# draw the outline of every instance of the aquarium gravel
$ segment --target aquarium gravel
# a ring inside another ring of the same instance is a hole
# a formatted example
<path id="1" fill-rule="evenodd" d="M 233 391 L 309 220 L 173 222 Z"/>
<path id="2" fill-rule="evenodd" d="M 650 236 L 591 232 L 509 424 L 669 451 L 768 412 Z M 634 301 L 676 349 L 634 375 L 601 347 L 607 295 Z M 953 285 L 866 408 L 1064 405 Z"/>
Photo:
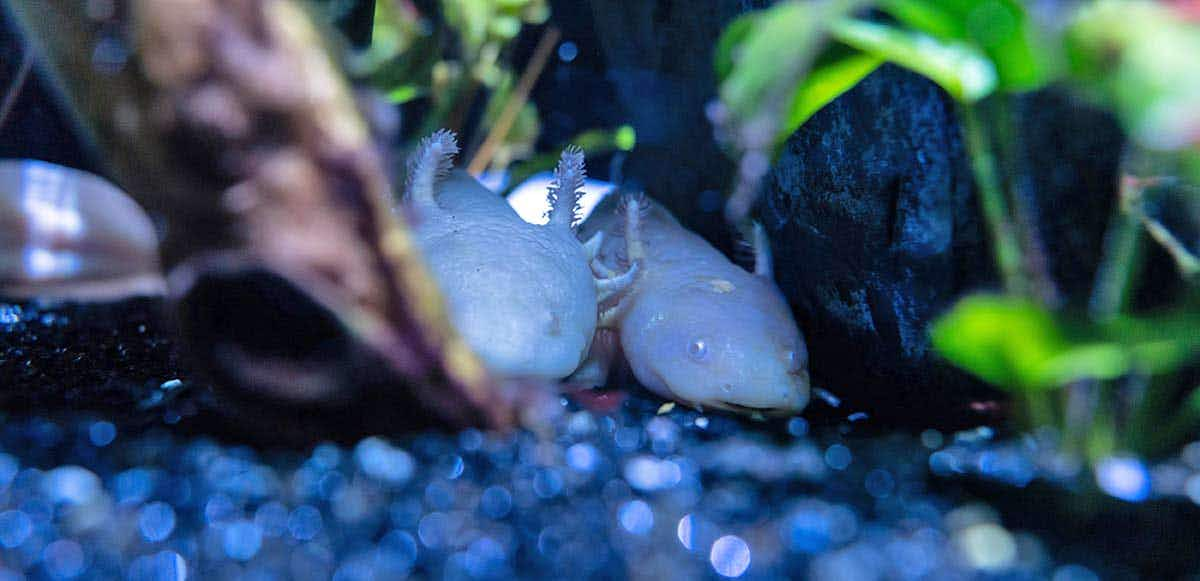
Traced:
<path id="1" fill-rule="evenodd" d="M 429 578 L 496 579 L 513 577 L 590 578 L 807 577 L 815 579 L 959 579 L 982 575 L 1015 578 L 1096 579 L 1081 565 L 1054 564 L 1036 536 L 1004 528 L 995 511 L 981 503 L 955 503 L 926 489 L 929 450 L 909 436 L 870 440 L 809 436 L 804 420 L 792 419 L 781 434 L 723 417 L 679 411 L 657 416 L 655 402 L 630 397 L 614 412 L 599 415 L 566 402 L 550 433 L 497 435 L 470 430 L 457 434 L 424 434 L 394 439 L 368 437 L 349 447 L 325 442 L 303 452 L 261 451 L 156 429 L 127 435 L 105 419 L 8 419 L 0 436 L 0 579 L 36 578 L 213 579 L 355 579 Z"/>
<path id="2" fill-rule="evenodd" d="M 988 427 L 964 432 L 883 433 L 860 413 L 838 408 L 836 395 L 821 392 L 820 404 L 842 420 L 812 425 L 803 417 L 757 422 L 665 404 L 630 385 L 626 389 L 564 395 L 535 430 L 500 434 L 475 431 L 347 438 L 309 445 L 249 444 L 245 429 L 230 432 L 205 417 L 226 403 L 180 368 L 154 302 L 136 301 L 120 305 L 43 308 L 31 303 L 0 305 L 0 364 L 12 373 L 4 391 L 9 406 L 0 428 L 0 579 L 375 579 L 628 578 L 995 579 L 1091 580 L 1112 569 L 1095 550 L 1061 552 L 1054 538 L 1004 525 L 1009 515 L 955 484 L 971 474 L 1023 487 L 1050 467 L 1027 440 L 997 440 Z M 11 393 L 24 382 L 51 382 L 37 397 Z"/>

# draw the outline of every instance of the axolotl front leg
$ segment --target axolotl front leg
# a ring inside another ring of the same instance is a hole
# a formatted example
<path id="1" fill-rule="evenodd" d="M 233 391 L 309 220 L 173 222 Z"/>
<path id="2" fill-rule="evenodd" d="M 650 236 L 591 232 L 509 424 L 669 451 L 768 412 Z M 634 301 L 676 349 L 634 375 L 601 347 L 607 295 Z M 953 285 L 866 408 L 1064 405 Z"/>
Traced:
<path id="1" fill-rule="evenodd" d="M 555 171 L 555 187 L 548 196 L 551 208 L 548 219 L 549 224 L 565 225 L 569 227 L 575 227 L 576 209 L 560 202 L 561 192 L 578 192 L 582 190 L 585 178 L 584 153 L 579 147 L 568 146 L 562 153 Z M 597 304 L 603 304 L 630 288 L 636 278 L 640 265 L 639 261 L 634 260 L 625 272 L 618 272 L 604 265 L 597 259 L 604 241 L 604 231 L 599 231 L 583 244 L 587 259 L 592 268 L 597 292 Z"/>
<path id="2" fill-rule="evenodd" d="M 630 289 L 636 279 L 641 266 L 641 261 L 633 261 L 624 272 L 619 272 L 602 263 L 598 258 L 598 251 L 603 239 L 603 232 L 597 232 L 585 247 L 589 252 L 589 262 L 595 275 L 595 282 L 597 289 L 597 303 L 602 305 L 615 299 L 619 300 L 623 294 Z M 602 310 L 598 326 L 605 327 L 611 325 L 611 320 L 606 321 Z M 593 245 L 595 249 L 589 246 Z"/>
<path id="3" fill-rule="evenodd" d="M 629 265 L 623 273 L 607 265 L 599 256 L 606 235 L 603 229 L 596 232 L 585 244 L 591 266 L 596 278 L 599 311 L 597 329 L 590 351 L 578 370 L 566 380 L 566 384 L 586 388 L 599 387 L 606 383 L 613 364 L 620 356 L 620 340 L 616 325 L 621 315 L 631 302 L 630 298 L 644 262 L 644 250 L 639 233 L 639 220 L 643 213 L 642 206 L 636 203 L 622 204 L 621 213 L 624 220 L 625 251 Z"/>

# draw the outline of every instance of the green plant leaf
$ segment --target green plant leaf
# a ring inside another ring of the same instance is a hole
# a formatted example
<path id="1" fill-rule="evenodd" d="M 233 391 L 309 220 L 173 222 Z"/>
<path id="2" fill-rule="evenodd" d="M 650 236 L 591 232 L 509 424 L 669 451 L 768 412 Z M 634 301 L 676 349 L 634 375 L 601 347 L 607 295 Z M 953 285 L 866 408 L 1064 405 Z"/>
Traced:
<path id="1" fill-rule="evenodd" d="M 1194 357 L 1197 350 L 1197 343 L 1180 337 L 1144 340 L 1125 337 L 1108 342 L 1073 345 L 1047 360 L 1043 365 L 1040 374 L 1040 382 L 1051 385 L 1059 385 L 1086 378 L 1105 380 L 1113 379 L 1135 372 L 1151 375 L 1159 375 L 1174 372 Z"/>
<path id="2" fill-rule="evenodd" d="M 1172 372 L 1195 357 L 1200 351 L 1200 334 L 1195 331 L 1200 328 L 1200 309 L 1193 304 L 1150 317 L 1119 317 L 1096 328 L 1090 333 L 1120 346 L 1129 354 L 1131 366 L 1141 372 L 1152 374 Z"/>
<path id="3" fill-rule="evenodd" d="M 1085 321 L 1057 321 L 1047 310 L 1027 300 L 1000 296 L 976 295 L 962 300 L 931 326 L 931 340 L 936 351 L 955 365 L 999 387 L 1015 391 L 1036 391 L 1087 378 L 1104 380 L 1117 378 L 1134 372 L 1155 375 L 1174 372 L 1200 355 L 1200 310 L 1191 305 L 1152 317 L 1119 317 L 1101 325 Z"/>
<path id="4" fill-rule="evenodd" d="M 741 17 L 731 24 L 718 42 L 715 61 L 717 75 L 720 80 L 719 93 L 722 102 L 738 117 L 747 118 L 775 98 L 786 98 L 799 77 L 804 74 L 817 54 L 824 37 L 824 23 L 848 10 L 849 2 L 781 2 L 768 9 Z"/>
<path id="5" fill-rule="evenodd" d="M 991 62 L 977 49 L 967 43 L 958 41 L 942 41 L 926 34 L 903 30 L 892 26 L 848 18 L 839 20 L 831 25 L 830 32 L 834 38 L 854 48 L 879 57 L 919 73 L 938 84 L 957 100 L 968 103 L 979 100 L 994 91 L 997 85 L 996 71 Z"/>
<path id="6" fill-rule="evenodd" d="M 391 90 L 386 94 L 389 101 L 395 104 L 403 104 L 422 96 L 425 92 L 423 89 L 414 85 L 402 85 Z"/>
<path id="7" fill-rule="evenodd" d="M 1112 379 L 1120 377 L 1128 373 L 1130 369 L 1130 356 L 1120 345 L 1112 343 L 1097 343 L 1072 346 L 1048 358 L 1039 368 L 1037 382 L 1046 385 L 1060 385 L 1085 378 L 1102 379 Z"/>
<path id="8" fill-rule="evenodd" d="M 839 96 L 852 88 L 884 62 L 881 57 L 852 50 L 839 50 L 837 55 L 827 59 L 821 58 L 797 88 L 790 107 L 788 117 L 777 141 L 782 142 L 814 114 Z"/>
<path id="9" fill-rule="evenodd" d="M 944 41 L 968 42 L 980 49 L 996 68 L 999 89 L 1009 91 L 1032 90 L 1044 85 L 1050 77 L 1048 63 L 1056 60 L 1035 34 L 1022 4 L 1016 0 L 881 0 L 880 7 L 906 26 Z"/>
<path id="10" fill-rule="evenodd" d="M 957 366 L 999 387 L 1015 391 L 1033 391 L 1052 387 L 1044 370 L 1046 364 L 1065 350 L 1067 345 L 1051 314 L 1028 300 L 1001 296 L 977 295 L 965 298 L 934 323 L 931 329 L 932 343 L 937 352 Z"/>
<path id="11" fill-rule="evenodd" d="M 1072 16 L 1064 34 L 1071 79 L 1077 87 L 1097 98 L 1114 111 L 1135 142 L 1150 149 L 1175 150 L 1200 147 L 1200 75 L 1200 25 L 1183 17 L 1167 3 L 1110 0 L 1087 3 Z"/>
<path id="12" fill-rule="evenodd" d="M 879 7 L 898 21 L 914 29 L 942 39 L 966 39 L 965 22 L 960 11 L 956 11 L 947 6 L 948 3 L 935 0 L 880 0 Z"/>
<path id="13" fill-rule="evenodd" d="M 754 29 L 757 20 L 761 16 L 761 12 L 751 12 L 738 17 L 726 26 L 719 38 L 714 51 L 714 69 L 718 82 L 723 81 L 733 69 L 735 60 L 735 51 Z"/>
<path id="14" fill-rule="evenodd" d="M 619 149 L 625 151 L 630 151 L 636 146 L 636 132 L 633 126 L 629 125 L 621 125 L 613 134 L 613 144 Z"/>

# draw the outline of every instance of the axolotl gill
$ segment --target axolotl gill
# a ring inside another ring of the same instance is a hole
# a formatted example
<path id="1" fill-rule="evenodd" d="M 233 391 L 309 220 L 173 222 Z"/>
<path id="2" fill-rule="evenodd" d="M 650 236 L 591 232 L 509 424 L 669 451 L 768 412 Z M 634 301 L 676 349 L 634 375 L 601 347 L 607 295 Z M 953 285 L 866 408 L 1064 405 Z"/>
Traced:
<path id="1" fill-rule="evenodd" d="M 635 269 L 598 280 L 588 266 L 599 246 L 599 237 L 585 245 L 576 237 L 577 205 L 585 175 L 583 152 L 572 148 L 564 151 L 555 173 L 555 184 L 547 193 L 550 204 L 548 224 L 536 225 L 525 222 L 499 195 L 487 189 L 465 172 L 452 170 L 453 157 L 459 152 L 453 133 L 442 130 L 424 139 L 410 158 L 404 204 L 413 219 L 416 240 L 447 303 L 451 321 L 493 374 L 510 378 L 560 379 L 572 373 L 587 354 L 596 328 L 598 303 L 627 287 L 636 273 Z"/>
<path id="2" fill-rule="evenodd" d="M 701 408 L 718 408 L 754 416 L 789 415 L 802 410 L 810 399 L 806 345 L 789 308 L 771 279 L 770 256 L 762 226 L 756 226 L 750 242 L 755 254 L 755 273 L 740 267 L 698 235 L 684 228 L 664 207 L 640 195 L 610 195 L 600 203 L 579 230 L 582 237 L 605 235 L 593 267 L 602 272 L 618 271 L 628 264 L 641 264 L 635 281 L 628 291 L 602 304 L 599 333 L 588 360 L 573 379 L 580 383 L 602 384 L 612 360 L 621 351 L 638 381 L 656 394 Z"/>

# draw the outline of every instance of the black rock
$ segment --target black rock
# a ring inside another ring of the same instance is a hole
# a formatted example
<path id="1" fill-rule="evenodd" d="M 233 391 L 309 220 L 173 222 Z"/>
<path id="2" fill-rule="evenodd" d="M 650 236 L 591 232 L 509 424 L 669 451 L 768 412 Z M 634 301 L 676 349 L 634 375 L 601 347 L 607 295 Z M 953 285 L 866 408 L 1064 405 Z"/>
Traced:
<path id="1" fill-rule="evenodd" d="M 989 239 L 982 221 L 953 103 L 932 83 L 894 67 L 884 67 L 819 113 L 789 139 L 766 184 L 761 214 L 775 248 L 777 278 L 809 339 L 814 377 L 851 404 L 872 411 L 876 417 L 918 426 L 924 422 L 959 425 L 982 419 L 970 404 L 999 397 L 976 381 L 944 364 L 930 351 L 927 332 L 928 323 L 965 293 L 998 289 Z M 1054 300 L 1066 306 L 1083 307 L 1091 292 L 1108 224 L 1114 209 L 1123 136 L 1113 117 L 1052 89 L 1014 99 L 1012 149 L 998 151 L 1011 162 L 1001 170 L 1007 186 L 1018 198 L 1030 227 L 1027 268 L 1044 271 Z M 1152 254 L 1153 289 L 1169 284 Z"/>
<path id="2" fill-rule="evenodd" d="M 887 65 L 813 117 L 788 140 L 767 181 L 761 218 L 772 239 L 777 281 L 788 298 L 809 341 L 810 358 L 814 379 L 855 408 L 867 409 L 876 416 L 910 423 L 933 422 L 966 423 L 979 420 L 967 411 L 969 401 L 992 396 L 981 385 L 936 360 L 930 350 L 926 329 L 929 322 L 959 295 L 992 279 L 991 258 L 987 251 L 952 103 L 932 82 Z"/>
<path id="3" fill-rule="evenodd" d="M 1084 305 L 1091 292 L 1102 249 L 1103 238 L 1116 202 L 1120 161 L 1125 139 L 1115 118 L 1094 106 L 1058 91 L 1042 91 L 1017 100 L 1017 149 L 1015 153 L 1019 176 L 1014 182 L 1015 191 L 1031 202 L 1028 206 L 1036 227 L 1037 240 L 1044 250 L 1045 266 L 1053 281 L 1060 299 L 1074 306 Z"/>

